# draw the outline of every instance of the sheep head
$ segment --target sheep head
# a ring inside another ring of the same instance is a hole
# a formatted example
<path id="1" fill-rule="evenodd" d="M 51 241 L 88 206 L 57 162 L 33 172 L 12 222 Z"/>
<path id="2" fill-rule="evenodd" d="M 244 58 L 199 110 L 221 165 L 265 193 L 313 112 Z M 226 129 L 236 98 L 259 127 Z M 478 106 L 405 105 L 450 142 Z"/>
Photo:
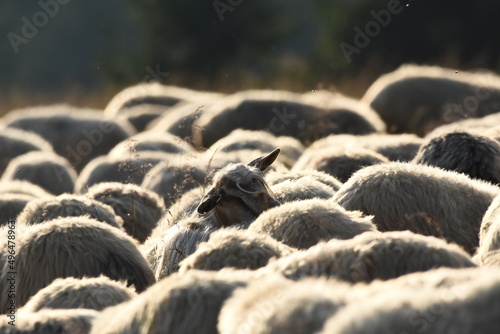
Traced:
<path id="1" fill-rule="evenodd" d="M 258 158 L 245 165 L 241 163 L 232 163 L 219 170 L 214 176 L 213 181 L 213 185 L 203 198 L 197 210 L 199 214 L 204 214 L 213 211 L 216 218 L 221 226 L 227 226 L 255 220 L 263 211 L 273 207 L 281 205 L 275 198 L 264 179 L 263 172 L 266 169 L 274 162 L 280 153 L 280 149 L 278 148 L 267 155 Z"/>

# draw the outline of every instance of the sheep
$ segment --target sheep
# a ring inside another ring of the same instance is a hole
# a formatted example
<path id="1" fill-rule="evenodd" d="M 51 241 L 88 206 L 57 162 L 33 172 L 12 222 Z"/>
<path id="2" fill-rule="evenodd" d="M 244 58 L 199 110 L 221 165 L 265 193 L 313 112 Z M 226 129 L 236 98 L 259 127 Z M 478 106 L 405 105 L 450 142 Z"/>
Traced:
<path id="1" fill-rule="evenodd" d="M 145 151 L 156 151 L 175 154 L 183 154 L 194 153 L 192 147 L 180 138 L 168 133 L 161 133 L 148 131 L 150 132 L 143 132 L 136 135 L 132 136 L 124 141 L 117 144 L 108 154 L 108 156 L 118 158 L 128 157 L 132 151 L 135 156 L 140 156 L 141 153 Z"/>
<path id="2" fill-rule="evenodd" d="M 50 154 L 40 151 L 34 151 L 19 156 L 15 158 L 10 162 L 2 176 L 1 182 L 7 182 L 13 180 L 23 180 L 28 181 L 41 187 L 52 194 L 57 195 L 65 193 L 72 193 L 77 176 L 76 172 L 65 158 L 59 156 L 54 153 Z"/>
<path id="3" fill-rule="evenodd" d="M 170 159 L 171 155 L 161 152 L 142 152 L 139 157 L 132 155 L 129 157 L 115 157 L 105 156 L 99 157 L 91 161 L 80 173 L 75 183 L 75 193 L 85 193 L 92 185 L 103 182 L 113 182 L 130 183 L 140 185 L 149 171 L 155 166 L 161 162 Z"/>
<path id="4" fill-rule="evenodd" d="M 324 334 L 341 333 L 345 334 L 364 333 L 455 333 L 459 334 L 478 333 L 496 333 L 500 325 L 498 317 L 499 308 L 497 301 L 500 296 L 498 276 L 476 276 L 478 277 L 451 289 L 438 289 L 418 287 L 418 290 L 405 288 L 389 289 L 372 297 L 348 304 L 344 309 L 340 310 L 326 322 L 323 331 L 319 332 Z"/>
<path id="5" fill-rule="evenodd" d="M 314 169 L 319 171 L 323 171 L 333 176 L 343 183 L 347 181 L 354 172 L 364 167 L 390 161 L 382 155 L 368 149 L 358 148 L 349 148 L 349 149 L 333 147 L 329 147 L 317 150 L 315 149 L 307 149 L 293 166 L 292 171 L 297 171 L 307 169 Z"/>
<path id="6" fill-rule="evenodd" d="M 139 104 L 128 107 L 120 110 L 119 114 L 110 118 L 111 119 L 127 122 L 131 124 L 137 133 L 145 131 L 148 126 L 163 115 L 164 113 L 169 112 L 170 107 L 162 105 L 159 105 L 146 103 L 144 104 Z"/>
<path id="7" fill-rule="evenodd" d="M 141 185 L 144 188 L 154 192 L 163 198 L 165 207 L 168 208 L 187 191 L 196 187 L 205 185 L 206 175 L 205 171 L 198 167 L 194 161 L 182 155 L 176 157 L 172 156 L 168 162 L 161 163 L 152 168 L 144 179 Z"/>
<path id="8" fill-rule="evenodd" d="M 33 198 L 29 195 L 8 193 L 0 193 L 0 226 L 5 226 L 8 222 L 16 219 L 26 206 Z"/>
<path id="9" fill-rule="evenodd" d="M 17 156 L 34 151 L 53 152 L 52 146 L 40 136 L 31 132 L 24 131 L 17 129 L 2 126 L 2 130 L 0 136 L 0 152 L 2 152 L 0 159 L 0 175 L 2 175 L 10 161 Z"/>
<path id="10" fill-rule="evenodd" d="M 237 288 L 246 286 L 253 275 L 239 271 L 233 272 L 229 271 L 215 272 L 193 270 L 183 275 L 173 275 L 159 282 L 133 300 L 108 308 L 100 313 L 93 325 L 91 334 L 108 334 L 145 333 L 157 334 L 164 333 L 189 334 L 195 333 L 202 334 L 217 334 L 217 321 L 220 310 L 225 302 Z"/>
<path id="11" fill-rule="evenodd" d="M 306 175 L 297 179 L 289 179 L 271 186 L 270 187 L 277 201 L 281 203 L 293 202 L 298 201 L 317 198 L 326 199 L 332 198 L 335 193 L 333 189 L 311 176 Z"/>
<path id="12" fill-rule="evenodd" d="M 491 218 L 493 219 L 488 220 L 489 224 L 487 230 L 483 230 L 480 236 L 480 241 L 479 246 L 475 255 L 475 259 L 479 264 L 484 265 L 486 262 L 490 265 L 494 263 L 498 263 L 497 257 L 498 258 L 497 254 L 500 253 L 500 220 L 497 215 Z"/>
<path id="13" fill-rule="evenodd" d="M 67 105 L 49 105 L 16 110 L 3 117 L 2 121 L 10 128 L 15 128 L 36 133 L 52 144 L 54 151 L 68 160 L 73 168 L 79 173 L 89 161 L 98 156 L 106 154 L 117 144 L 129 137 L 135 132 L 129 123 L 103 119 L 101 110 L 87 109 L 81 109 Z"/>
<path id="14" fill-rule="evenodd" d="M 366 232 L 348 240 L 331 240 L 327 242 L 322 242 L 304 251 L 298 252 L 269 263 L 266 267 L 259 269 L 268 272 L 279 273 L 290 279 L 298 280 L 308 276 L 318 277 L 323 276 L 332 277 L 349 282 L 370 282 L 376 279 L 386 280 L 410 273 L 440 267 L 463 268 L 475 266 L 468 254 L 455 244 L 449 244 L 442 240 L 434 237 L 415 234 L 409 231 L 398 231 L 394 232 Z"/>
<path id="15" fill-rule="evenodd" d="M 129 287 L 125 287 L 125 282 L 120 282 L 114 281 L 105 276 L 89 278 L 77 278 L 71 277 L 55 279 L 53 282 L 40 290 L 23 306 L 22 311 L 33 313 L 46 309 L 91 309 L 101 311 L 107 307 L 116 305 L 129 300 L 137 296 L 136 292 Z"/>
<path id="16" fill-rule="evenodd" d="M 466 174 L 472 178 L 481 179 L 496 184 L 500 184 L 500 143 L 493 139 L 476 133 L 463 131 L 453 131 L 433 138 L 429 138 L 427 142 L 423 144 L 414 159 L 413 163 L 421 164 L 439 167 L 447 170 L 451 170 Z"/>
<path id="17" fill-rule="evenodd" d="M 89 334 L 94 320 L 98 317 L 98 311 L 87 309 L 72 309 L 70 310 L 46 310 L 34 313 L 20 312 L 13 316 L 13 320 L 8 316 L 4 316 L 0 318 L 0 333 L 5 334 Z"/>
<path id="18" fill-rule="evenodd" d="M 267 153 L 258 149 L 244 149 L 226 152 L 224 151 L 220 151 L 216 148 L 210 148 L 202 153 L 200 157 L 201 158 L 198 164 L 203 169 L 206 171 L 207 177 L 212 177 L 215 172 L 231 163 L 246 163 L 249 156 L 258 156 L 263 155 Z M 279 160 L 271 166 L 268 171 L 287 169 Z"/>
<path id="19" fill-rule="evenodd" d="M 500 80 L 496 75 L 478 74 L 463 72 L 458 73 L 452 70 L 435 66 L 420 66 L 407 64 L 392 72 L 382 76 L 370 86 L 361 100 L 369 105 L 377 112 L 387 125 L 390 132 L 411 132 L 422 136 L 441 124 L 453 122 L 462 118 L 479 117 L 497 112 L 500 108 Z"/>
<path id="20" fill-rule="evenodd" d="M 260 91 L 251 90 L 241 92 L 222 98 L 211 106 L 194 122 L 194 126 L 204 130 L 194 133 L 194 147 L 208 147 L 237 128 L 252 130 L 264 130 L 280 136 L 291 136 L 306 144 L 332 133 L 347 133 L 360 134 L 373 133 L 377 131 L 376 127 L 369 122 L 364 116 L 351 110 L 322 108 L 318 106 L 304 102 L 299 94 L 282 91 L 264 90 Z M 363 125 L 359 127 L 355 125 Z"/>
<path id="21" fill-rule="evenodd" d="M 110 206 L 113 208 L 115 214 L 122 218 L 125 231 L 141 243 L 143 243 L 151 233 L 158 223 L 165 211 L 165 208 L 162 199 L 155 193 L 136 185 L 108 182 L 110 183 L 100 183 L 91 187 L 85 195 L 90 198 Z"/>
<path id="22" fill-rule="evenodd" d="M 140 293 L 155 282 L 153 273 L 145 259 L 138 250 L 136 242 L 124 232 L 87 217 L 70 217 L 57 219 L 37 225 L 17 228 L 16 239 L 16 286 L 17 307 L 21 307 L 41 289 L 47 286 L 56 278 L 72 277 L 76 278 L 106 276 L 114 280 L 126 281 L 128 286 L 133 285 L 135 290 Z M 10 275 L 5 264 L 0 276 L 2 284 L 7 284 L 7 279 Z M 4 311 L 8 303 L 7 295 L 4 291 L 0 296 L 0 306 Z"/>
<path id="23" fill-rule="evenodd" d="M 340 188 L 342 184 L 339 180 L 332 176 L 324 172 L 319 171 L 310 169 L 305 169 L 307 170 L 293 171 L 286 170 L 286 171 L 281 170 L 275 171 L 271 171 L 266 175 L 266 179 L 269 185 L 273 186 L 285 181 L 292 180 L 298 180 L 304 177 L 310 177 L 328 186 L 335 192 Z"/>
<path id="24" fill-rule="evenodd" d="M 411 161 L 418 151 L 424 140 L 416 135 L 407 133 L 403 134 L 397 134 L 375 133 L 377 134 L 359 135 L 339 134 L 333 135 L 317 140 L 309 146 L 309 149 L 321 149 L 327 147 L 345 148 L 347 150 L 355 148 L 362 148 L 374 151 L 386 157 L 391 161 Z"/>
<path id="25" fill-rule="evenodd" d="M 0 182 L 0 194 L 15 194 L 24 195 L 28 196 L 32 198 L 43 198 L 54 197 L 54 196 L 39 186 L 27 181 L 15 180 L 10 181 L 6 181 Z"/>
<path id="26" fill-rule="evenodd" d="M 159 227 L 164 229 L 174 225 L 181 220 L 191 215 L 196 212 L 198 206 L 205 194 L 205 190 L 203 186 L 199 186 L 187 191 L 177 200 L 170 206 L 165 214 L 159 223 Z"/>
<path id="27" fill-rule="evenodd" d="M 180 264 L 179 272 L 182 274 L 189 270 L 195 269 L 216 271 L 228 267 L 238 269 L 257 269 L 266 265 L 271 258 L 278 258 L 292 254 L 295 250 L 264 234 L 254 233 L 247 230 L 232 229 L 222 229 L 211 234 L 208 241 L 200 243 L 195 252 L 183 260 Z"/>
<path id="28" fill-rule="evenodd" d="M 279 241 L 289 246 L 300 249 L 307 249 L 321 241 L 332 239 L 350 239 L 357 235 L 365 232 L 376 231 L 371 216 L 365 217 L 358 211 L 348 211 L 336 203 L 332 201 L 317 199 L 312 199 L 282 204 L 281 206 L 273 208 L 264 212 L 249 226 L 249 230 L 254 232 L 267 234 Z"/>
<path id="29" fill-rule="evenodd" d="M 72 217 L 78 217 L 87 216 L 103 223 L 105 223 L 118 229 L 122 229 L 123 221 L 120 217 L 116 215 L 111 206 L 90 198 L 84 196 L 71 194 L 64 194 L 51 198 L 34 199 L 27 203 L 24 209 L 17 218 L 18 222 L 29 225 L 40 224 L 57 218 Z"/>
<path id="30" fill-rule="evenodd" d="M 290 167 L 295 163 L 302 153 L 305 148 L 297 139 L 291 137 L 281 136 L 275 136 L 267 131 L 262 131 L 237 129 L 213 144 L 210 149 L 225 152 L 230 152 L 244 149 L 257 150 L 264 152 L 272 151 L 277 145 L 281 150 L 281 159 L 286 167 Z"/>
<path id="31" fill-rule="evenodd" d="M 128 111 L 129 108 L 140 105 L 157 106 L 170 107 L 184 101 L 198 102 L 208 100 L 208 101 L 222 97 L 221 93 L 195 91 L 190 89 L 173 86 L 167 86 L 154 82 L 152 83 L 142 83 L 125 88 L 116 94 L 109 102 L 104 111 L 105 118 L 111 119 Z"/>
<path id="32" fill-rule="evenodd" d="M 500 219 L 500 205 L 500 196 L 496 196 L 493 200 L 484 214 L 482 218 L 479 235 L 479 246 L 482 245 L 481 241 L 485 239 L 487 233 L 491 225 L 496 221 Z"/>
<path id="33" fill-rule="evenodd" d="M 287 334 L 316 333 L 330 317 L 343 307 L 345 303 L 342 297 L 337 295 L 338 284 L 334 284 L 325 280 L 315 279 L 306 280 L 299 282 L 292 282 L 275 278 L 260 282 L 251 283 L 249 286 L 236 290 L 224 305 L 220 313 L 218 326 L 219 334 L 249 333 L 258 334 L 270 333 Z"/>
<path id="34" fill-rule="evenodd" d="M 472 131 L 490 136 L 491 137 L 497 137 L 496 133 L 498 129 L 494 129 L 500 125 L 500 115 L 497 111 L 495 113 L 481 117 L 477 118 L 468 118 L 456 121 L 448 124 L 444 124 L 439 126 L 435 128 L 430 132 L 426 134 L 424 138 L 428 138 L 440 136 L 441 134 L 456 131 Z"/>
<path id="35" fill-rule="evenodd" d="M 479 242 L 478 237 L 482 218 L 495 196 L 499 194 L 500 188 L 483 181 L 471 179 L 466 175 L 451 171 L 446 171 L 436 167 L 406 163 L 389 163 L 366 167 L 357 172 L 335 193 L 333 200 L 342 205 L 345 209 L 353 211 L 360 210 L 366 215 L 374 215 L 373 221 L 380 231 L 408 230 L 418 233 L 439 237 L 462 246 L 469 254 L 473 254 Z"/>

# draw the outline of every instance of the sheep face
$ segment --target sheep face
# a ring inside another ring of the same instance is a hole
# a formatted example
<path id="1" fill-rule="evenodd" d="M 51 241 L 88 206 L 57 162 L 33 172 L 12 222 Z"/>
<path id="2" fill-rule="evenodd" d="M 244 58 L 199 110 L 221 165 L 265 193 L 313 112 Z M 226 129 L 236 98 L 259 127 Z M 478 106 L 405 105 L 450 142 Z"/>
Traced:
<path id="1" fill-rule="evenodd" d="M 215 174 L 212 187 L 202 200 L 198 208 L 198 213 L 203 214 L 213 211 L 214 215 L 221 226 L 227 226 L 252 221 L 257 218 L 264 210 L 281 205 L 275 198 L 264 179 L 263 172 L 266 169 L 274 162 L 280 153 L 279 148 L 269 154 L 254 160 L 247 165 L 241 164 L 230 164 L 223 168 Z"/>

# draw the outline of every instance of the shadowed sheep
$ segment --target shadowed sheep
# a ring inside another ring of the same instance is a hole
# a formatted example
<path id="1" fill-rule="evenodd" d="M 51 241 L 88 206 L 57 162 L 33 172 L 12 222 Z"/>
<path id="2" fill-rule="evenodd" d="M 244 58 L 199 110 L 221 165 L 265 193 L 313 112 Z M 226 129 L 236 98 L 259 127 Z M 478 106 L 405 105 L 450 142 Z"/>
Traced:
<path id="1" fill-rule="evenodd" d="M 0 152 L 2 152 L 0 159 L 0 175 L 2 175 L 9 162 L 14 158 L 23 154 L 34 151 L 53 152 L 52 146 L 40 136 L 31 132 L 21 130 L 7 127 L 2 127 L 0 137 Z"/>
<path id="2" fill-rule="evenodd" d="M 29 196 L 33 198 L 33 199 L 38 198 L 46 198 L 54 196 L 39 186 L 27 181 L 15 180 L 9 181 L 0 181 L 0 194 L 16 194 Z"/>
<path id="3" fill-rule="evenodd" d="M 295 163 L 302 153 L 305 148 L 296 138 L 281 136 L 276 136 L 266 131 L 263 131 L 236 129 L 226 136 L 214 143 L 210 148 L 214 151 L 231 152 L 241 150 L 257 150 L 263 152 L 267 152 L 271 151 L 276 147 L 280 147 L 281 151 L 280 158 L 283 162 L 285 166 L 290 167 Z"/>
<path id="4" fill-rule="evenodd" d="M 52 194 L 57 195 L 65 193 L 72 193 L 77 175 L 75 171 L 66 159 L 55 154 L 39 151 L 35 151 L 16 157 L 10 162 L 2 176 L 1 182 L 6 182 L 14 180 L 21 180 L 28 181 L 41 187 Z"/>
<path id="5" fill-rule="evenodd" d="M 273 186 L 285 181 L 290 180 L 298 180 L 304 177 L 311 177 L 316 180 L 332 188 L 332 190 L 336 192 L 342 185 L 342 183 L 334 177 L 326 173 L 315 170 L 307 169 L 309 170 L 291 171 L 285 171 L 281 170 L 275 171 L 271 171 L 266 174 L 266 179 L 269 185 Z"/>
<path id="6" fill-rule="evenodd" d="M 270 272 L 279 273 L 290 279 L 298 280 L 307 277 L 332 277 L 349 282 L 370 282 L 376 279 L 386 280 L 414 272 L 424 271 L 440 267 L 461 268 L 475 266 L 468 254 L 455 244 L 449 244 L 442 240 L 434 237 L 424 236 L 407 231 L 396 232 L 367 232 L 348 240 L 331 240 L 325 243 L 320 243 L 308 249 L 274 261 L 261 269 Z"/>
<path id="7" fill-rule="evenodd" d="M 422 143 L 424 143 L 424 139 L 414 134 L 395 134 L 377 133 L 366 135 L 354 135 L 342 134 L 332 135 L 318 140 L 311 144 L 308 149 L 320 149 L 328 147 L 342 148 L 346 150 L 361 148 L 367 149 L 378 153 L 384 156 L 391 161 L 411 161 L 418 151 Z"/>
<path id="8" fill-rule="evenodd" d="M 347 149 L 334 147 L 327 147 L 320 149 L 307 149 L 293 166 L 292 170 L 296 171 L 308 169 L 313 169 L 325 172 L 335 177 L 341 182 L 346 182 L 351 176 L 355 172 L 364 167 L 390 161 L 382 155 L 367 149 L 361 148 L 351 148 Z"/>
<path id="9" fill-rule="evenodd" d="M 46 310 L 34 313 L 20 312 L 15 315 L 15 321 L 12 326 L 10 318 L 6 316 L 0 317 L 0 333 L 5 334 L 89 334 L 94 320 L 96 319 L 99 313 L 97 311 L 88 309 L 73 309 L 69 310 Z"/>
<path id="10" fill-rule="evenodd" d="M 479 117 L 497 112 L 500 108 L 500 79 L 495 75 L 460 72 L 435 66 L 402 65 L 399 69 L 382 76 L 371 85 L 361 100 L 368 104 L 377 112 L 387 125 L 388 132 L 410 132 L 424 135 L 434 128 L 445 123 L 450 123 L 464 118 Z"/>
<path id="11" fill-rule="evenodd" d="M 208 241 L 199 244 L 195 252 L 182 261 L 178 272 L 182 273 L 194 269 L 216 271 L 226 267 L 238 269 L 249 269 L 253 270 L 263 267 L 273 258 L 278 258 L 292 254 L 295 250 L 275 240 L 264 234 L 253 233 L 247 230 L 230 229 L 222 229 L 211 234 Z"/>
<path id="12" fill-rule="evenodd" d="M 217 334 L 217 322 L 220 310 L 225 302 L 237 288 L 246 286 L 250 280 L 252 276 L 238 271 L 233 272 L 229 271 L 216 272 L 200 271 L 191 271 L 183 275 L 173 275 L 159 282 L 133 300 L 104 310 L 93 324 L 92 334 L 122 334 L 137 333 L 160 334 L 168 333 L 185 334 Z"/>
<path id="13" fill-rule="evenodd" d="M 165 208 L 161 199 L 157 194 L 153 192 L 136 185 L 131 184 L 113 183 L 100 183 L 91 187 L 85 195 L 90 198 L 110 206 L 114 211 L 115 214 L 122 218 L 123 222 L 123 227 L 128 234 L 133 237 L 141 243 L 143 243 L 157 225 L 162 216 L 165 212 Z"/>
<path id="14" fill-rule="evenodd" d="M 34 198 L 28 195 L 11 193 L 0 193 L 0 226 L 4 226 L 10 221 L 15 220 L 25 207 L 27 203 L 34 199 Z"/>
<path id="15" fill-rule="evenodd" d="M 21 213 L 17 218 L 18 222 L 28 225 L 32 225 L 44 223 L 58 218 L 73 217 L 81 217 L 86 216 L 94 219 L 100 222 L 105 223 L 118 229 L 122 228 L 123 222 L 121 218 L 115 214 L 112 207 L 108 205 L 92 199 L 85 196 L 69 194 L 64 194 L 56 197 L 36 199 L 30 201 Z"/>
<path id="16" fill-rule="evenodd" d="M 107 156 L 99 157 L 91 161 L 80 173 L 75 184 L 75 193 L 84 193 L 94 184 L 105 182 L 111 182 L 130 183 L 140 185 L 149 171 L 155 166 L 161 162 L 169 159 L 171 155 L 161 152 L 142 152 L 138 158 L 133 154 L 129 157 L 124 157 L 114 158 Z"/>
<path id="17" fill-rule="evenodd" d="M 398 333 L 418 334 L 425 333 L 454 333 L 458 334 L 481 333 L 497 333 L 500 325 L 498 314 L 500 308 L 497 301 L 500 296 L 500 284 L 498 276 L 479 276 L 452 289 L 436 289 L 419 287 L 418 290 L 401 288 L 388 290 L 366 299 L 351 303 L 334 315 L 326 324 L 321 334 L 340 334 L 371 333 L 375 334 Z"/>
<path id="18" fill-rule="evenodd" d="M 67 105 L 50 105 L 12 111 L 2 119 L 6 126 L 36 133 L 52 144 L 54 151 L 61 156 L 65 157 L 78 172 L 82 170 L 84 166 L 96 157 L 107 154 L 115 145 L 132 135 L 134 131 L 130 124 L 124 122 L 120 123 L 113 120 L 105 120 L 101 111 L 92 109 L 82 109 Z"/>
<path id="19" fill-rule="evenodd" d="M 21 307 L 34 295 L 41 289 L 47 286 L 56 278 L 74 277 L 76 278 L 105 276 L 118 281 L 126 281 L 128 286 L 133 285 L 137 292 L 141 292 L 155 282 L 154 276 L 145 259 L 138 250 L 136 242 L 124 232 L 92 219 L 84 217 L 59 218 L 42 224 L 17 229 L 16 238 L 16 262 L 17 306 Z M 9 302 L 5 293 L 1 295 L 0 305 L 4 311 Z M 7 284 L 8 270 L 3 270 L 0 277 L 2 284 Z"/>
<path id="20" fill-rule="evenodd" d="M 500 143 L 493 139 L 473 132 L 458 131 L 454 131 L 430 138 L 422 145 L 413 161 L 415 163 L 433 166 L 466 174 L 472 178 L 481 179 L 496 184 L 500 184 Z"/>
<path id="21" fill-rule="evenodd" d="M 195 121 L 194 126 L 202 129 L 202 131 L 194 133 L 194 143 L 196 147 L 209 147 L 219 140 L 238 128 L 250 130 L 264 130 L 280 136 L 291 136 L 306 144 L 333 133 L 343 133 L 364 134 L 378 131 L 364 116 L 351 110 L 324 108 L 305 102 L 299 94 L 283 91 L 261 90 L 250 90 L 236 93 L 220 99 L 211 106 Z"/>
<path id="22" fill-rule="evenodd" d="M 352 211 L 359 210 L 365 214 L 374 216 L 373 221 L 379 231 L 409 230 L 417 233 L 439 237 L 462 246 L 469 254 L 473 254 L 479 243 L 478 237 L 482 218 L 495 196 L 499 194 L 500 188 L 483 181 L 471 179 L 466 175 L 429 166 L 406 163 L 389 163 L 367 167 L 357 172 L 336 192 L 333 199 L 345 208 Z"/>
<path id="23" fill-rule="evenodd" d="M 169 160 L 158 164 L 150 170 L 140 186 L 154 192 L 163 199 L 165 207 L 168 208 L 173 204 L 187 191 L 199 186 L 204 186 L 206 182 L 206 172 L 196 164 L 196 159 L 187 158 L 182 154 L 177 156 L 171 156 Z"/>
<path id="24" fill-rule="evenodd" d="M 249 231 L 266 234 L 283 243 L 291 247 L 302 249 L 306 249 L 322 241 L 333 239 L 350 239 L 361 233 L 376 231 L 376 227 L 372 222 L 372 217 L 365 217 L 358 211 L 348 211 L 333 201 L 329 201 L 317 199 L 313 199 L 282 204 L 281 206 L 263 212 L 249 227 Z"/>
<path id="25" fill-rule="evenodd" d="M 336 293 L 339 284 L 317 279 L 311 279 L 298 282 L 290 282 L 285 280 L 269 279 L 263 282 L 252 283 L 247 287 L 238 289 L 224 305 L 220 314 L 218 326 L 220 334 L 248 333 L 259 334 L 269 333 L 278 334 L 292 334 L 315 333 L 323 327 L 324 322 L 344 306 L 345 302 Z"/>
<path id="26" fill-rule="evenodd" d="M 55 279 L 52 283 L 40 290 L 23 306 L 22 311 L 27 312 L 34 313 L 44 309 L 91 309 L 100 311 L 110 306 L 116 305 L 129 300 L 137 296 L 133 289 L 126 287 L 125 282 L 120 282 L 114 281 L 105 276 L 91 278 L 81 278 L 77 279 L 72 277 Z"/>

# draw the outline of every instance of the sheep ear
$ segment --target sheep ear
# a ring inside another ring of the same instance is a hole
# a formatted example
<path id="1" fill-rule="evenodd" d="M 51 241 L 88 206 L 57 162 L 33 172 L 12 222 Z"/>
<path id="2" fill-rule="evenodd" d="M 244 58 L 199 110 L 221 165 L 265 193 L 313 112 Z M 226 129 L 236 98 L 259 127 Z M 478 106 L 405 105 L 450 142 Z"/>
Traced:
<path id="1" fill-rule="evenodd" d="M 263 171 L 269 167 L 277 158 L 279 156 L 281 149 L 277 148 L 267 155 L 258 158 L 254 160 L 247 164 L 250 166 L 256 167 Z"/>
<path id="2" fill-rule="evenodd" d="M 202 199 L 200 204 L 197 209 L 198 213 L 202 214 L 206 213 L 210 211 L 214 208 L 221 198 L 221 193 L 217 190 L 214 188 L 208 192 Z"/>

